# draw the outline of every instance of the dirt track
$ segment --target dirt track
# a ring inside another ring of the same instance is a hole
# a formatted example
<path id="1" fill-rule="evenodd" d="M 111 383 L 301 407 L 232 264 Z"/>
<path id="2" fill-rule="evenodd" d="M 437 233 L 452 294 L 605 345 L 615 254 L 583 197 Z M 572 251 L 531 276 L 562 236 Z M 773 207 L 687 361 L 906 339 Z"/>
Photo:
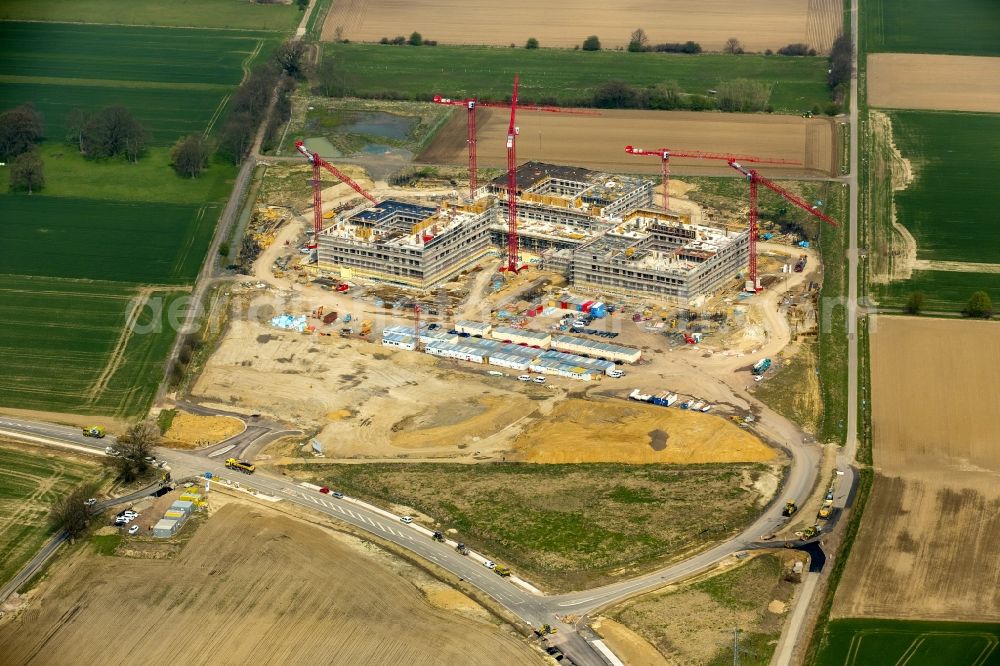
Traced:
<path id="1" fill-rule="evenodd" d="M 40 594 L 18 618 L 0 623 L 0 650 L 4 663 L 88 663 L 143 664 L 171 662 L 249 664 L 313 663 L 498 664 L 543 663 L 540 655 L 493 623 L 468 599 L 369 544 L 293 520 L 260 507 L 231 504 L 224 507 L 203 526 L 174 560 L 154 560 L 99 556 L 87 547 L 56 567 Z"/>
<path id="2" fill-rule="evenodd" d="M 868 99 L 872 106 L 890 108 L 968 111 L 977 112 L 1000 112 L 1000 58 L 967 56 L 881 53 L 868 55 Z"/>
<path id="3" fill-rule="evenodd" d="M 437 0 L 433 3 L 401 0 L 346 0 L 335 3 L 324 25 L 322 39 L 330 42 L 337 36 L 354 41 L 372 41 L 418 31 L 427 39 L 434 39 L 444 44 L 523 45 L 528 37 L 536 37 L 544 47 L 571 48 L 582 43 L 587 36 L 597 33 L 604 48 L 626 47 L 632 31 L 641 26 L 646 31 L 651 43 L 697 41 L 708 51 L 721 51 L 727 39 L 737 37 L 748 51 L 775 50 L 790 43 L 805 42 L 824 53 L 830 48 L 841 23 L 842 7 L 838 0 L 772 0 L 754 5 L 749 11 L 747 4 L 738 0 L 673 0 L 666 2 L 635 0 L 624 5 L 597 0 L 542 2 L 519 0 L 503 3 L 465 2 L 458 0 Z"/>
<path id="4" fill-rule="evenodd" d="M 874 461 L 878 474 L 857 541 L 835 601 L 834 613 L 839 616 L 865 616 L 982 621 L 1000 620 L 1000 562 L 995 549 L 1000 540 L 1000 431 L 1000 389 L 995 372 L 1000 365 L 1000 323 L 881 317 L 872 336 L 872 354 Z"/>
<path id="5" fill-rule="evenodd" d="M 599 117 L 525 112 L 519 115 L 520 136 L 517 144 L 518 162 L 535 160 L 621 172 L 658 174 L 661 166 L 656 158 L 631 156 L 624 151 L 625 145 L 744 154 L 796 161 L 803 166 L 774 167 L 761 165 L 760 172 L 774 176 L 801 174 L 828 176 L 834 173 L 834 122 L 830 119 L 775 115 L 611 110 L 604 110 Z M 502 167 L 506 165 L 506 135 L 509 117 L 489 109 L 480 109 L 478 119 L 478 159 L 480 166 Z M 452 120 L 440 131 L 432 144 L 417 159 L 422 162 L 459 165 L 467 162 L 465 114 L 455 114 Z M 679 173 L 712 175 L 733 173 L 727 165 L 673 157 L 670 168 Z"/>

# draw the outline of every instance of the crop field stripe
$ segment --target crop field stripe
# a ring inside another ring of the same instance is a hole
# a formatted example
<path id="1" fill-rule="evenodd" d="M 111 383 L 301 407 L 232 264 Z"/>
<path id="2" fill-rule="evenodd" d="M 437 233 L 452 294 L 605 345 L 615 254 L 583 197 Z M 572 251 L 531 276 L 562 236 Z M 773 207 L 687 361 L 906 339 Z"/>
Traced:
<path id="1" fill-rule="evenodd" d="M 862 31 L 867 39 L 866 49 L 870 52 L 886 51 L 890 52 L 996 56 L 1000 54 L 1000 6 L 993 0 L 952 0 L 945 5 L 938 0 L 867 0 L 860 4 Z"/>
<path id="2" fill-rule="evenodd" d="M 231 86 L 225 84 L 203 83 L 184 83 L 151 81 L 119 80 L 53 77 L 27 76 L 7 74 L 0 76 L 0 84 L 29 84 L 51 86 L 71 85 L 85 87 L 173 90 L 188 90 L 207 91 L 215 93 L 224 93 L 230 90 Z"/>
<path id="3" fill-rule="evenodd" d="M 939 666 L 943 664 L 961 664 L 969 666 L 995 666 L 1000 663 L 998 648 L 1000 644 L 1000 624 L 896 620 L 873 618 L 846 618 L 830 621 L 825 630 L 821 648 L 812 662 L 815 666 L 865 666 L 872 664 L 903 666 Z"/>

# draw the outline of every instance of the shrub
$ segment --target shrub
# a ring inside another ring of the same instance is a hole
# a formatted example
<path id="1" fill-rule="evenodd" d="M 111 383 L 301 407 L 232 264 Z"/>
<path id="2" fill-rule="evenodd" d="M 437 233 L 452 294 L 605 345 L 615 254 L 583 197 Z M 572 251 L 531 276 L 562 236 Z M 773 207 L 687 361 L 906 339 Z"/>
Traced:
<path id="1" fill-rule="evenodd" d="M 539 48 L 539 43 L 537 39 L 532 37 L 526 41 L 525 48 L 528 49 L 535 49 Z"/>
<path id="2" fill-rule="evenodd" d="M 592 35 L 587 37 L 584 41 L 582 45 L 582 50 L 589 51 L 597 51 L 601 50 L 601 44 L 599 39 L 597 35 Z"/>
<path id="3" fill-rule="evenodd" d="M 787 56 L 805 56 L 810 54 L 810 49 L 808 45 L 803 43 L 793 43 L 779 49 L 777 54 Z M 812 55 L 815 55 L 815 51 L 812 49 Z"/>

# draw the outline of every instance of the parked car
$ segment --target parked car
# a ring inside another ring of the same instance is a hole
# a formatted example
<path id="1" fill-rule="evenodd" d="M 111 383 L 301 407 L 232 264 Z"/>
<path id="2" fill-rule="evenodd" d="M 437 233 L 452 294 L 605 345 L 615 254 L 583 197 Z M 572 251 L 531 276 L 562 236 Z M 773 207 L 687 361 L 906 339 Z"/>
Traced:
<path id="1" fill-rule="evenodd" d="M 342 492 L 337 491 L 333 491 L 331 494 L 333 498 L 342 499 L 344 496 Z"/>
<path id="2" fill-rule="evenodd" d="M 399 519 L 405 524 L 411 524 L 413 521 L 412 517 L 408 516 L 404 516 Z"/>
<path id="3" fill-rule="evenodd" d="M 134 535 L 138 533 L 140 529 L 138 525 L 132 525 L 128 530 L 128 534 L 130 535 Z"/>
<path id="4" fill-rule="evenodd" d="M 330 491 L 329 487 L 325 486 L 324 486 L 319 489 L 320 493 L 324 494 L 328 494 L 331 492 Z"/>
<path id="5" fill-rule="evenodd" d="M 484 562 L 484 566 L 489 569 L 493 570 L 496 566 L 496 565 L 493 561 L 489 560 L 485 560 Z"/>
<path id="6" fill-rule="evenodd" d="M 518 376 L 518 381 L 527 382 L 532 381 L 532 379 L 530 375 L 522 375 Z"/>
<path id="7" fill-rule="evenodd" d="M 543 376 L 536 376 L 531 379 L 536 383 L 541 384 L 545 384 L 546 378 Z"/>

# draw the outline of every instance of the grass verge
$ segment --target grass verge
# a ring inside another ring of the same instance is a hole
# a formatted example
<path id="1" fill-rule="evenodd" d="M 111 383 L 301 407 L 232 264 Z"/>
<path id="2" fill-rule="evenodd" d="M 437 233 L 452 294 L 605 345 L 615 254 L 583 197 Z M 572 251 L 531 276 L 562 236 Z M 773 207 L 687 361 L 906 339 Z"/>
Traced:
<path id="1" fill-rule="evenodd" d="M 763 82 L 770 90 L 768 102 L 776 112 L 796 113 L 829 103 L 829 93 L 825 82 L 827 59 L 820 57 L 790 58 L 775 56 L 705 54 L 694 56 L 651 53 L 631 53 L 610 51 L 588 52 L 559 49 L 532 50 L 465 46 L 409 47 L 363 44 L 327 44 L 323 56 L 333 58 L 340 66 L 348 93 L 361 97 L 381 97 L 428 100 L 436 93 L 453 98 L 475 96 L 485 100 L 509 99 L 514 73 L 522 75 L 519 97 L 524 103 L 553 103 L 563 105 L 590 104 L 596 87 L 610 80 L 620 80 L 642 87 L 673 81 L 688 95 L 708 95 L 722 83 L 739 79 Z"/>
<path id="2" fill-rule="evenodd" d="M 757 514 L 757 492 L 750 486 L 759 465 L 630 466 L 613 464 L 541 465 L 504 463 L 479 465 L 429 464 L 291 465 L 282 470 L 364 499 L 409 508 L 430 517 L 436 529 L 455 530 L 451 536 L 513 567 L 523 577 L 544 582 L 556 589 L 580 589 L 626 577 L 686 555 L 734 533 Z"/>

